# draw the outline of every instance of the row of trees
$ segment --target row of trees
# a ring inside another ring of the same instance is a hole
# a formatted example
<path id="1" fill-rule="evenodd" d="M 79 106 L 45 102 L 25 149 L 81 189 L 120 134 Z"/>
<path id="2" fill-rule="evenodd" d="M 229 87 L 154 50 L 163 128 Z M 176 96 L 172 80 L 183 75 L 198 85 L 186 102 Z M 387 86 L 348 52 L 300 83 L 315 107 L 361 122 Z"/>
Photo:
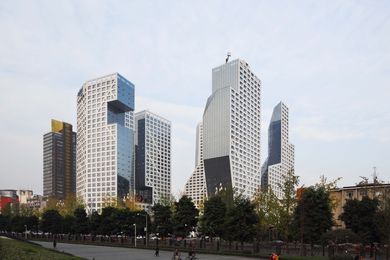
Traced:
<path id="1" fill-rule="evenodd" d="M 115 207 L 111 206 L 104 207 L 101 214 L 94 212 L 88 216 L 83 205 L 75 199 L 68 199 L 63 202 L 49 201 L 46 209 L 41 215 L 26 211 L 20 211 L 15 214 L 6 214 L 0 215 L 0 230 L 21 232 L 26 229 L 54 233 L 95 234 L 109 235 L 116 234 L 127 234 L 132 235 L 136 226 L 138 234 L 144 234 L 144 229 L 147 220 L 149 233 L 153 232 L 163 237 L 170 236 L 185 237 L 189 235 L 191 231 L 196 231 L 203 236 L 219 237 L 229 241 L 258 241 L 281 240 L 315 244 L 326 243 L 330 241 L 359 242 L 369 243 L 374 242 L 387 243 L 390 239 L 390 198 L 385 198 L 380 201 L 366 197 L 362 200 L 349 200 L 344 207 L 344 212 L 341 217 L 349 231 L 331 231 L 333 224 L 332 210 L 337 204 L 330 198 L 330 190 L 336 187 L 337 180 L 329 182 L 324 176 L 320 179 L 319 183 L 311 187 L 298 189 L 298 197 L 295 188 L 299 183 L 298 177 L 291 171 L 286 177 L 284 183 L 281 187 L 282 193 L 282 199 L 278 199 L 270 189 L 262 189 L 258 191 L 252 200 L 242 196 L 232 189 L 223 190 L 206 200 L 199 212 L 190 198 L 184 195 L 177 201 L 167 200 L 160 204 L 153 205 L 151 212 L 139 211 L 130 203 L 119 204 Z"/>

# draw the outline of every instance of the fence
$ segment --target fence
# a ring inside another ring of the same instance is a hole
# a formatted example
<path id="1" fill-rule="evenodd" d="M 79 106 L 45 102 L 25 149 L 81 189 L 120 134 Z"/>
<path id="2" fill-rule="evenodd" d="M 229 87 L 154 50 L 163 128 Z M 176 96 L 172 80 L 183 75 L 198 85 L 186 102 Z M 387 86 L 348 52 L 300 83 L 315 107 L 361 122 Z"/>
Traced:
<path id="1" fill-rule="evenodd" d="M 386 260 L 390 260 L 390 250 L 388 246 L 361 246 L 349 244 L 326 246 L 315 245 L 313 246 L 306 244 L 302 245 L 299 243 L 275 243 L 254 241 L 250 243 L 231 242 L 218 239 L 188 239 L 176 240 L 171 238 L 159 239 L 150 239 L 146 242 L 146 238 L 136 238 L 136 248 L 148 248 L 153 249 L 157 247 L 161 250 L 173 250 L 177 248 L 181 251 L 193 250 L 200 253 L 215 253 L 267 257 L 270 253 L 275 252 L 283 256 L 316 256 L 329 257 L 339 255 L 348 254 L 353 256 L 359 254 L 367 259 Z M 129 236 L 105 235 L 95 235 L 97 236 L 88 235 L 56 234 L 58 235 L 31 233 L 0 232 L 1 235 L 22 239 L 44 241 L 53 241 L 55 238 L 57 242 L 71 243 L 112 246 L 131 247 L 135 247 L 135 242 L 134 237 Z"/>

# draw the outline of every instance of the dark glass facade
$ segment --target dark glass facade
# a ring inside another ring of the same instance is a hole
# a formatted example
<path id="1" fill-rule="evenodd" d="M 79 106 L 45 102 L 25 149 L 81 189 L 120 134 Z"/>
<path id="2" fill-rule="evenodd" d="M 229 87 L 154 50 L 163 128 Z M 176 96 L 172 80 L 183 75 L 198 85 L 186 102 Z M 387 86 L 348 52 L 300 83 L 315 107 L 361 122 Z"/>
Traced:
<path id="1" fill-rule="evenodd" d="M 218 157 L 204 160 L 204 164 L 206 175 L 205 173 L 207 188 L 208 196 L 211 196 L 215 194 L 217 190 L 219 190 L 222 188 L 226 189 L 227 188 L 232 188 L 231 174 L 230 169 L 230 161 L 229 156 L 221 156 L 223 157 Z"/>
<path id="2" fill-rule="evenodd" d="M 145 167 L 145 119 L 139 119 L 137 126 L 137 137 L 138 143 L 136 146 L 136 152 L 135 175 L 135 194 L 137 202 L 149 203 L 153 203 L 153 188 L 146 186 L 145 181 L 146 170 Z"/>
<path id="3" fill-rule="evenodd" d="M 43 196 L 52 196 L 58 199 L 65 199 L 66 196 L 70 195 L 75 196 L 76 188 L 76 133 L 72 131 L 72 125 L 70 124 L 54 120 L 52 120 L 52 131 L 44 135 L 43 140 L 44 145 L 43 148 Z"/>

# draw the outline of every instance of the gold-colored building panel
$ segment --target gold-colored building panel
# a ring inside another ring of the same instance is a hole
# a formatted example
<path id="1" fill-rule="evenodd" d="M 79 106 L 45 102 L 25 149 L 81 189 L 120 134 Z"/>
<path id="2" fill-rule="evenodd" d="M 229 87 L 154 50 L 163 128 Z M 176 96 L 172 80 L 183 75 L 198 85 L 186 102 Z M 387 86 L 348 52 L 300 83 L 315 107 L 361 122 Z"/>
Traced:
<path id="1" fill-rule="evenodd" d="M 56 120 L 52 119 L 51 122 L 52 132 L 58 132 L 62 131 L 64 127 L 64 123 L 61 121 Z"/>

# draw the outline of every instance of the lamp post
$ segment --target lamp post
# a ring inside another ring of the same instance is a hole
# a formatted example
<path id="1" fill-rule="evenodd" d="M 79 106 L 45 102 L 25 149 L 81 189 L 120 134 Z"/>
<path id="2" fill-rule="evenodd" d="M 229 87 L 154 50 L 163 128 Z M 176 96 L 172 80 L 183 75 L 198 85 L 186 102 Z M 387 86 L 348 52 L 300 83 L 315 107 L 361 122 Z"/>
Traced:
<path id="1" fill-rule="evenodd" d="M 137 216 L 145 216 L 145 231 L 146 243 L 146 247 L 148 247 L 148 222 L 147 220 L 148 214 L 144 214 L 146 215 L 139 213 L 137 213 Z"/>
<path id="2" fill-rule="evenodd" d="M 134 234 L 135 238 L 134 236 L 135 249 L 137 245 L 136 228 L 136 223 L 133 224 L 134 228 Z"/>

